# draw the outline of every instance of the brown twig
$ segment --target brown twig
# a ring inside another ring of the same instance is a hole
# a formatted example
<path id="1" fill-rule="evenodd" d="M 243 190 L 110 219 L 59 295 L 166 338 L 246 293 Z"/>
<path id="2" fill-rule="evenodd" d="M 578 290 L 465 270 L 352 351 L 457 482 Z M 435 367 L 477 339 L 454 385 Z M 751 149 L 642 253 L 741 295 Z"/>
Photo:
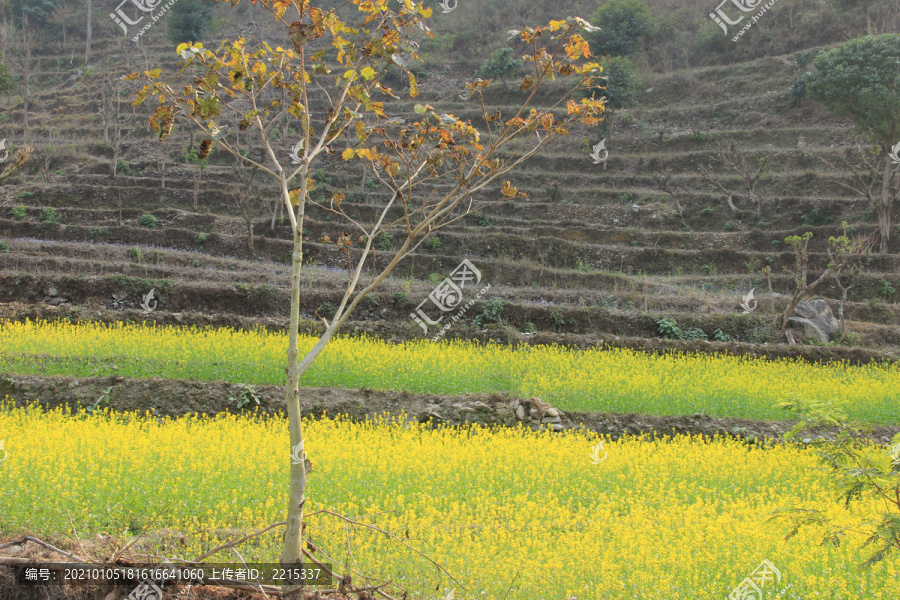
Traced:
<path id="1" fill-rule="evenodd" d="M 250 538 L 258 536 L 275 527 L 286 525 L 286 521 L 282 521 L 273 524 L 260 531 L 253 533 L 234 541 L 227 543 L 212 550 L 196 558 L 193 562 L 199 562 L 208 557 L 224 549 L 237 545 Z"/>
<path id="2" fill-rule="evenodd" d="M 30 536 L 25 536 L 19 541 L 6 544 L 0 546 L 0 549 L 16 545 L 22 545 L 26 542 L 29 541 L 45 547 L 62 555 L 77 561 L 82 561 L 83 559 L 62 550 L 50 544 Z M 28 560 L 27 558 L 22 560 Z"/>

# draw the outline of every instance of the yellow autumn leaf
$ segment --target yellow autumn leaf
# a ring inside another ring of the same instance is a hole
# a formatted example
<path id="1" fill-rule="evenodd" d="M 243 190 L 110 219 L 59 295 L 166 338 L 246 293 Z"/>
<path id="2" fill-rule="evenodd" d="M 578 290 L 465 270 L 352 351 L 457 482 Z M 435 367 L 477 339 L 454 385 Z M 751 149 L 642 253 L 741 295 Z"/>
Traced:
<path id="1" fill-rule="evenodd" d="M 360 72 L 364 79 L 368 81 L 373 79 L 376 74 L 375 70 L 370 67 L 364 67 Z"/>
<path id="2" fill-rule="evenodd" d="M 345 161 L 353 158 L 355 154 L 354 150 L 351 148 L 346 148 L 342 154 L 342 157 Z"/>

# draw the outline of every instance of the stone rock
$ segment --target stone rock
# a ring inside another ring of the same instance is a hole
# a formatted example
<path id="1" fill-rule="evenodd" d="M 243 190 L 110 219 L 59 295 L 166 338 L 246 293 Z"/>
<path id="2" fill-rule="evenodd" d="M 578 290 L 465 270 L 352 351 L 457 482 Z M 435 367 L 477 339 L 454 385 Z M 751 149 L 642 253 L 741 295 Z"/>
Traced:
<path id="1" fill-rule="evenodd" d="M 509 403 L 509 408 L 514 411 L 517 410 L 521 403 L 518 399 L 515 399 Z"/>
<path id="2" fill-rule="evenodd" d="M 546 416 L 542 419 L 541 423 L 560 423 L 562 419 L 558 416 Z"/>
<path id="3" fill-rule="evenodd" d="M 454 403 L 451 405 L 453 409 L 454 408 L 459 409 L 463 407 L 463 404 L 459 403 Z"/>
<path id="4" fill-rule="evenodd" d="M 524 408 L 521 404 L 515 408 L 515 414 L 519 421 L 524 421 L 526 417 L 526 413 Z"/>
<path id="5" fill-rule="evenodd" d="M 60 297 L 53 297 L 49 302 L 50 305 L 54 306 L 58 306 L 62 304 L 67 302 L 67 299 Z"/>
<path id="6" fill-rule="evenodd" d="M 459 407 L 458 412 L 463 413 L 474 413 L 475 409 L 471 407 L 465 406 L 464 406 L 460 408 Z"/>
<path id="7" fill-rule="evenodd" d="M 631 208 L 634 213 L 638 213 L 640 209 L 640 206 L 636 204 L 633 204 Z"/>
<path id="8" fill-rule="evenodd" d="M 58 289 L 55 287 L 51 286 L 51 287 L 46 288 L 45 295 L 53 297 L 58 296 Z"/>
<path id="9" fill-rule="evenodd" d="M 544 414 L 549 417 L 559 417 L 560 415 L 559 411 L 557 409 L 551 407 L 551 408 L 547 409 Z"/>
<path id="10" fill-rule="evenodd" d="M 800 302 L 795 309 L 793 316 L 789 317 L 790 322 L 801 324 L 804 328 L 804 334 L 807 339 L 815 338 L 823 342 L 827 343 L 838 327 L 838 321 L 826 301 L 821 299 Z"/>
<path id="11" fill-rule="evenodd" d="M 475 402 L 471 405 L 473 409 L 480 410 L 489 411 L 493 410 L 490 406 L 483 402 L 478 401 L 480 402 Z"/>
<path id="12" fill-rule="evenodd" d="M 564 428 L 562 424 L 558 423 L 554 423 L 550 424 L 550 426 L 553 431 L 562 431 Z"/>

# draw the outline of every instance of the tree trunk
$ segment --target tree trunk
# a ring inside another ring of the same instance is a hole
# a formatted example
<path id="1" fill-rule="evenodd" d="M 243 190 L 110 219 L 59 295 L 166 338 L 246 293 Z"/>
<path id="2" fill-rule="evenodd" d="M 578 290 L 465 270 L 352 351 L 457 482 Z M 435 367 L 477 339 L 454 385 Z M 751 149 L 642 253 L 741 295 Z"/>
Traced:
<path id="1" fill-rule="evenodd" d="M 198 165 L 198 167 L 194 177 L 193 194 L 193 210 L 197 212 L 198 206 L 198 198 L 200 187 L 200 180 L 202 175 L 202 171 Z"/>
<path id="2" fill-rule="evenodd" d="M 253 220 L 247 217 L 246 222 L 248 230 L 248 245 L 250 250 L 253 251 L 254 249 L 254 239 L 253 224 Z"/>
<path id="3" fill-rule="evenodd" d="M 92 0 L 88 0 L 87 7 L 87 20 L 86 39 L 85 56 L 84 60 L 85 66 L 89 64 L 91 53 L 92 31 Z"/>
<path id="4" fill-rule="evenodd" d="M 880 249 L 881 254 L 887 253 L 891 232 L 891 217 L 893 201 L 893 197 L 891 188 L 893 163 L 889 154 L 885 151 L 885 164 L 882 184 L 881 197 L 881 202 L 879 206 L 879 214 L 880 236 L 881 240 Z"/>
<path id="5" fill-rule="evenodd" d="M 290 484 L 284 544 L 280 560 L 281 565 L 287 568 L 294 565 L 301 560 L 302 524 L 307 476 L 305 464 L 304 442 L 300 409 L 299 380 L 301 376 L 298 351 L 298 340 L 300 293 L 300 276 L 302 261 L 302 237 L 294 230 L 294 245 L 292 255 L 291 293 L 288 360 L 288 376 L 285 388 L 285 400 L 288 412 L 291 451 Z"/>

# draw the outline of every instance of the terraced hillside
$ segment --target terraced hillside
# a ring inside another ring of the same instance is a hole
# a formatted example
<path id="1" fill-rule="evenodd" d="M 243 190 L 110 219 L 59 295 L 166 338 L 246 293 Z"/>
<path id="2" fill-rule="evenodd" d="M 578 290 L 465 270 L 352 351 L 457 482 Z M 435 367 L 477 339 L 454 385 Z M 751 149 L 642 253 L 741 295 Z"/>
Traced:
<path id="1" fill-rule="evenodd" d="M 878 231 L 870 203 L 838 184 L 851 181 L 849 172 L 829 168 L 853 142 L 852 127 L 814 104 L 791 108 L 783 95 L 798 72 L 794 61 L 785 56 L 648 76 L 635 108 L 617 112 L 606 165 L 594 165 L 587 153 L 600 138 L 593 132 L 579 132 L 515 173 L 513 183 L 530 196 L 498 203 L 499 189 L 479 198 L 485 208 L 434 235 L 415 256 L 401 263 L 390 282 L 358 308 L 348 329 L 402 341 L 426 336 L 409 315 L 462 259 L 469 259 L 492 287 L 446 337 L 658 348 L 689 344 L 691 348 L 868 360 L 872 357 L 896 359 L 900 336 L 898 235 L 886 254 L 871 254 L 850 290 L 845 308 L 846 334 L 829 348 L 788 346 L 777 321 L 793 290 L 793 254 L 784 239 L 812 231 L 812 278 L 825 267 L 827 238 L 841 234 L 844 220 L 860 235 Z M 37 80 L 46 84 L 34 100 L 28 137 L 40 151 L 2 190 L 0 237 L 9 248 L 0 255 L 0 298 L 12 316 L 285 327 L 288 303 L 290 234 L 288 225 L 265 210 L 252 216 L 253 250 L 248 247 L 247 225 L 227 187 L 238 180 L 228 154 L 214 151 L 195 197 L 196 167 L 181 158 L 188 136 L 174 134 L 164 163 L 144 118 L 136 119 L 116 151 L 116 127 L 104 145 L 104 127 L 96 108 L 100 73 L 53 73 L 64 58 L 45 48 Z M 306 331 L 318 329 L 342 297 L 347 258 L 331 243 L 346 227 L 314 205 L 307 214 L 305 282 L 302 297 Z M 383 190 L 337 153 L 314 175 L 321 192 L 342 188 L 350 215 L 370 223 Z M 723 182 L 734 190 L 732 211 L 723 194 L 698 172 L 720 154 L 722 143 L 735 144 L 749 165 L 768 155 L 759 215 L 737 176 L 720 171 Z M 459 97 L 466 74 L 451 71 L 423 80 L 420 99 L 386 102 L 387 114 L 412 119 L 414 102 L 424 102 L 477 124 L 481 109 Z M 663 342 L 658 323 L 672 318 L 682 330 L 698 328 L 713 342 Z M 144 64 L 108 39 L 100 44 L 112 65 L 124 72 Z M 519 93 L 498 84 L 489 89 L 490 110 L 512 111 Z M 2 136 L 22 139 L 22 104 L 10 107 Z M 165 42 L 150 45 L 148 63 L 175 66 Z M 387 235 L 376 241 L 375 266 L 391 255 L 393 240 Z M 818 291 L 836 313 L 841 292 L 831 281 Z M 159 305 L 150 315 L 140 310 L 141 298 L 153 288 Z M 743 315 L 740 299 L 753 288 L 759 308 Z M 657 175 L 666 173 L 674 196 L 660 188 Z M 286 156 L 294 142 L 288 134 L 277 141 Z M 118 164 L 115 178 L 110 177 L 110 162 Z"/>

